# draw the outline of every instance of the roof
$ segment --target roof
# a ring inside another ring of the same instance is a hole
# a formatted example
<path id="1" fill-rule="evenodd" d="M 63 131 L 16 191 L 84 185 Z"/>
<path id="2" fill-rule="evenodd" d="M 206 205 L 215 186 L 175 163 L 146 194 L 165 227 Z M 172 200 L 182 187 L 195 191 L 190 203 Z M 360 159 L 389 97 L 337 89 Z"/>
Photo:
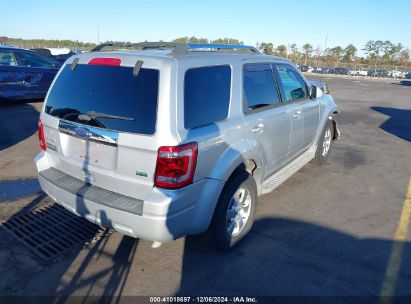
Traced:
<path id="1" fill-rule="evenodd" d="M 72 51 L 68 48 L 49 48 L 45 47 L 47 48 L 39 48 L 37 49 L 42 49 L 49 50 L 52 56 L 53 55 L 64 55 L 69 53 Z"/>
<path id="2" fill-rule="evenodd" d="M 142 42 L 140 43 L 106 43 L 99 45 L 90 51 L 95 52 L 100 51 L 108 47 L 115 49 L 128 48 L 133 48 L 139 50 L 168 50 L 168 54 L 173 57 L 178 56 L 182 56 L 190 54 L 200 53 L 207 52 L 219 53 L 236 52 L 247 52 L 257 54 L 260 52 L 254 47 L 245 45 L 237 44 L 217 44 L 195 43 L 152 42 Z"/>
<path id="3" fill-rule="evenodd" d="M 144 43 L 122 44 L 111 43 L 99 45 L 91 51 L 87 57 L 94 53 L 98 53 L 96 57 L 112 55 L 135 57 L 166 58 L 176 59 L 180 61 L 191 60 L 194 58 L 199 59 L 213 58 L 214 59 L 218 58 L 222 60 L 235 58 L 238 60 L 260 59 L 269 60 L 276 60 L 288 62 L 290 61 L 288 59 L 281 57 L 262 54 L 254 47 L 250 46 L 231 44 L 186 44 L 174 43 L 152 42 L 142 42 Z M 113 49 L 110 51 L 102 51 L 106 48 Z"/>
<path id="4" fill-rule="evenodd" d="M 16 50 L 20 50 L 26 52 L 33 53 L 37 55 L 47 59 L 47 60 L 52 61 L 57 64 L 60 65 L 61 65 L 61 63 L 53 58 L 45 55 L 41 53 L 31 50 L 26 49 L 13 46 L 8 46 L 0 45 L 0 50 L 9 50 L 11 51 Z"/>

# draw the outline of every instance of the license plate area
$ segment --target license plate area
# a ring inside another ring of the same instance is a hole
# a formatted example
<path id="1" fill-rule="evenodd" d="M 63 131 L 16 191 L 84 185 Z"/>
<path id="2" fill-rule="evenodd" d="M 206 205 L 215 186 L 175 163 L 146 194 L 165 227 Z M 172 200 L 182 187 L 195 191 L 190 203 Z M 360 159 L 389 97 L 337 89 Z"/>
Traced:
<path id="1" fill-rule="evenodd" d="M 76 137 L 65 134 L 61 134 L 60 140 L 61 146 L 61 150 L 62 154 L 66 157 L 82 163 L 84 169 L 91 167 L 98 167 L 106 169 L 115 169 L 117 164 L 117 146 L 109 145 L 102 143 L 97 142 L 90 140 L 81 139 Z"/>

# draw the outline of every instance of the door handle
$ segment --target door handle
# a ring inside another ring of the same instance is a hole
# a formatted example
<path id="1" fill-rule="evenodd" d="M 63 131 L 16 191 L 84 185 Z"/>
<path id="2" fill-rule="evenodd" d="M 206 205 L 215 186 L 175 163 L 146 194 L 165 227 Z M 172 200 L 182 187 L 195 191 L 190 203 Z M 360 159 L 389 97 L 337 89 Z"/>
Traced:
<path id="1" fill-rule="evenodd" d="M 293 115 L 293 117 L 297 119 L 301 118 L 302 114 L 302 112 L 303 111 L 300 110 L 296 111 Z"/>
<path id="2" fill-rule="evenodd" d="M 264 129 L 265 129 L 265 125 L 262 123 L 258 123 L 257 125 L 252 128 L 252 132 L 255 133 L 263 133 Z"/>
<path id="3" fill-rule="evenodd" d="M 29 72 L 26 72 L 24 83 L 27 85 L 31 84 L 33 76 L 33 74 Z"/>

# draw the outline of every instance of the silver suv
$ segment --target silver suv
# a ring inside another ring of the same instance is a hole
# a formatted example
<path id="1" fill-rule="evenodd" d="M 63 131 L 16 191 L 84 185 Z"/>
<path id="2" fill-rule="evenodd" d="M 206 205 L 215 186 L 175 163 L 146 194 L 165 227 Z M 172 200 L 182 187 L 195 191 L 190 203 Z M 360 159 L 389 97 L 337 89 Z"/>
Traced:
<path id="1" fill-rule="evenodd" d="M 327 160 L 333 140 L 340 136 L 333 117 L 339 110 L 323 83 L 309 83 L 293 64 L 284 58 L 258 54 L 256 48 L 238 45 L 147 43 L 127 45 L 137 50 L 102 51 L 103 47 L 127 47 L 116 45 L 102 45 L 91 52 L 71 57 L 60 70 L 48 93 L 39 120 L 39 138 L 42 151 L 35 157 L 41 187 L 51 198 L 72 212 L 102 226 L 111 227 L 123 234 L 158 242 L 167 242 L 183 236 L 207 232 L 212 236 L 219 248 L 230 249 L 248 233 L 252 226 L 258 197 L 271 191 L 311 160 L 318 165 Z"/>

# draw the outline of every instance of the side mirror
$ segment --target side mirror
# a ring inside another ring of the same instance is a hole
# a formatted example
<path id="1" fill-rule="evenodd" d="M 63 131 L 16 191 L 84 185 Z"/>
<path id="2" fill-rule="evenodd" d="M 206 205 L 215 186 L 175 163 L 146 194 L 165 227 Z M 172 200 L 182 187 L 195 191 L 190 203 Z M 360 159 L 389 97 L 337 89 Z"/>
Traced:
<path id="1" fill-rule="evenodd" d="M 313 99 L 321 98 L 324 94 L 322 90 L 319 87 L 312 85 L 311 88 L 310 98 Z"/>

